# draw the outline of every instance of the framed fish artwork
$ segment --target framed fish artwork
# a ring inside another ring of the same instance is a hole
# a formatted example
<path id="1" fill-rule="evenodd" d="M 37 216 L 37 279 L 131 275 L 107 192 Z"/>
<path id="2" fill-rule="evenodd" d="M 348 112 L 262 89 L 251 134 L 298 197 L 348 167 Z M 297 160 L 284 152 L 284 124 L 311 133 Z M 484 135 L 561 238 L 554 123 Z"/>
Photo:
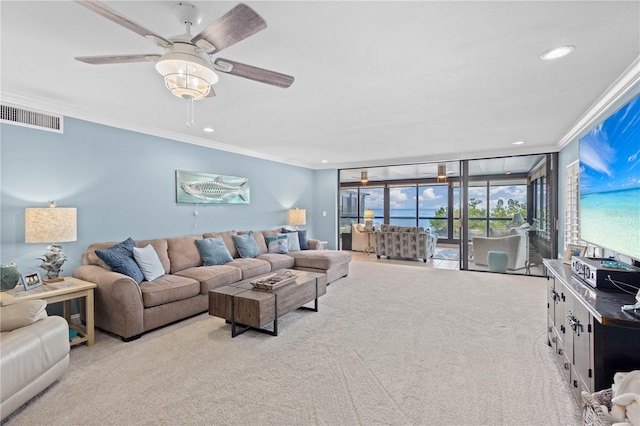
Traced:
<path id="1" fill-rule="evenodd" d="M 201 204 L 199 203 L 222 204 L 249 204 L 250 200 L 250 191 L 248 178 L 189 171 L 176 170 L 176 203 Z"/>

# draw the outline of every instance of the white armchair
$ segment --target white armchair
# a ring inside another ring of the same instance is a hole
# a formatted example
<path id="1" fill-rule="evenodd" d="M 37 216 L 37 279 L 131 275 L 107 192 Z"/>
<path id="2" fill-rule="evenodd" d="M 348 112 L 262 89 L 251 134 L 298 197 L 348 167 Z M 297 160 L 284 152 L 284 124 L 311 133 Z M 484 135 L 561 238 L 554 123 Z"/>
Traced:
<path id="1" fill-rule="evenodd" d="M 4 419 L 14 411 L 57 380 L 68 367 L 70 350 L 67 320 L 58 316 L 48 316 L 45 309 L 47 304 L 45 300 L 29 300 L 0 308 L 0 368 L 2 372 L 0 379 L 1 400 L 0 407 L 1 418 Z"/>
<path id="2" fill-rule="evenodd" d="M 528 258 L 528 234 L 515 232 L 511 235 L 500 237 L 475 237 L 472 239 L 473 243 L 474 259 L 476 265 L 488 266 L 488 251 L 501 251 L 507 253 L 508 259 L 507 270 L 516 270 L 525 268 Z"/>
<path id="3" fill-rule="evenodd" d="M 368 232 L 364 232 L 364 224 L 353 224 L 351 232 L 352 236 L 352 251 L 360 251 L 364 252 L 369 244 L 369 238 L 371 238 Z M 371 240 L 371 247 L 376 243 Z"/>

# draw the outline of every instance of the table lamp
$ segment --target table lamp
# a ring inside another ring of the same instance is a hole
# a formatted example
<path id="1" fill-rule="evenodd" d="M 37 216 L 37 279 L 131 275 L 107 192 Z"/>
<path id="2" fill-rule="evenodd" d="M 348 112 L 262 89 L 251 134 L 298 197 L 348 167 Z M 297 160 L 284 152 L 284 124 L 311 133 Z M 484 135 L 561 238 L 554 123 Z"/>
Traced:
<path id="1" fill-rule="evenodd" d="M 44 256 L 39 258 L 43 263 L 39 266 L 46 271 L 47 279 L 43 280 L 45 282 L 53 282 L 62 281 L 64 278 L 58 278 L 62 265 L 67 260 L 58 242 L 69 242 L 77 240 L 77 231 L 76 208 L 57 208 L 55 201 L 49 202 L 49 208 L 25 208 L 25 243 L 50 243 Z"/>
<path id="2" fill-rule="evenodd" d="M 365 230 L 370 231 L 373 229 L 373 219 L 375 215 L 374 211 L 372 210 L 366 210 L 364 211 L 364 215 L 365 221 L 364 219 Z"/>
<path id="3" fill-rule="evenodd" d="M 289 224 L 296 227 L 297 230 L 299 225 L 306 225 L 306 209 L 301 209 L 295 208 L 297 209 L 290 209 L 289 212 Z"/>

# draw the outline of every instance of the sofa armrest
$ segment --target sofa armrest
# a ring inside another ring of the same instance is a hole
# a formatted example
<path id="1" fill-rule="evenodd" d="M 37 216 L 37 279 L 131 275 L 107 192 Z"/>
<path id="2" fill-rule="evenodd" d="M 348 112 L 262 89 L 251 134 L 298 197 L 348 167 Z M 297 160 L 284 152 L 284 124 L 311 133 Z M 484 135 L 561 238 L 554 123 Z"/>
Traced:
<path id="1" fill-rule="evenodd" d="M 125 338 L 135 336 L 144 332 L 144 320 L 143 316 L 144 308 L 141 290 L 136 282 L 130 277 L 113 271 L 109 271 L 99 266 L 93 265 L 84 265 L 77 268 L 73 273 L 74 277 L 96 284 L 94 301 L 95 317 L 95 325 Z"/>
<path id="2" fill-rule="evenodd" d="M 30 325 L 37 321 L 45 318 L 48 316 L 46 310 L 47 302 L 44 300 L 28 300 L 0 308 L 0 324 L 1 332 L 13 331 L 13 330 Z"/>
<path id="3" fill-rule="evenodd" d="M 326 250 L 328 242 L 315 239 L 308 239 L 309 249 L 312 250 Z"/>

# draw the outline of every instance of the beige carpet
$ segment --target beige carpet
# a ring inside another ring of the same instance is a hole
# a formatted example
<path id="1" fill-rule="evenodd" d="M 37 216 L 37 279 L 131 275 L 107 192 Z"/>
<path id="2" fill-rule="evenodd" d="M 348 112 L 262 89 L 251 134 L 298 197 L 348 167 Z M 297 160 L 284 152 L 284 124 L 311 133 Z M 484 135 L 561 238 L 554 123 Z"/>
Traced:
<path id="1" fill-rule="evenodd" d="M 250 332 L 233 339 L 224 321 L 204 314 L 148 334 L 130 344 L 100 332 L 95 346 L 72 348 L 70 368 L 61 380 L 8 419 L 7 425 L 109 425 L 142 424 L 281 425 L 580 425 L 580 411 L 552 358 L 551 350 L 546 343 L 546 280 L 541 278 L 434 269 L 390 264 L 353 261 L 350 276 L 330 284 L 327 294 L 320 299 L 320 312 L 296 311 L 282 318 L 279 337 Z"/>

